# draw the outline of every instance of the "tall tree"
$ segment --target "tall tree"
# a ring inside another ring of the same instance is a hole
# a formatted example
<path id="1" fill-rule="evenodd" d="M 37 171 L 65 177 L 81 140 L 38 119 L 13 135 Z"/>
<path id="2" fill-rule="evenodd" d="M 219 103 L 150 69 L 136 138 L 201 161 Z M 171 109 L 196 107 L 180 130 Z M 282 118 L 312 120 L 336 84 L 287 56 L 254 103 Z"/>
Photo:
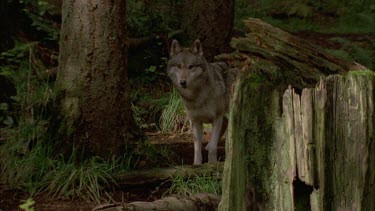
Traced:
<path id="1" fill-rule="evenodd" d="M 61 28 L 59 68 L 57 78 L 57 84 L 61 94 L 61 113 L 66 142 L 70 146 L 74 145 L 92 155 L 107 157 L 112 154 L 119 154 L 125 146 L 127 140 L 132 138 L 135 126 L 128 97 L 127 62 L 127 49 L 125 23 L 126 13 L 126 3 L 122 0 L 115 0 L 111 1 L 103 0 L 83 1 L 67 0 L 63 2 Z"/>
<path id="2" fill-rule="evenodd" d="M 230 48 L 229 44 L 231 39 L 234 17 L 234 0 L 208 0 L 204 1 L 198 0 L 192 1 L 185 1 L 183 9 L 184 13 L 183 27 L 189 37 L 193 40 L 200 39 L 204 48 L 205 56 L 210 60 L 216 55 L 224 52 L 228 52 Z"/>

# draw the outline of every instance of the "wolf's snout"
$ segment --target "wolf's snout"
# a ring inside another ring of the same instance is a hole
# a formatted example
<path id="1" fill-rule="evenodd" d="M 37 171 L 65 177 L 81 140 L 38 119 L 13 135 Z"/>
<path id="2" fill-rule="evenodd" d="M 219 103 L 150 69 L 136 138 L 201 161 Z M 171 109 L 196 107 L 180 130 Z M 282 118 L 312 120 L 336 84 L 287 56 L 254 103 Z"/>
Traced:
<path id="1" fill-rule="evenodd" d="M 180 84 L 184 89 L 186 86 L 186 80 L 181 80 L 180 83 Z"/>

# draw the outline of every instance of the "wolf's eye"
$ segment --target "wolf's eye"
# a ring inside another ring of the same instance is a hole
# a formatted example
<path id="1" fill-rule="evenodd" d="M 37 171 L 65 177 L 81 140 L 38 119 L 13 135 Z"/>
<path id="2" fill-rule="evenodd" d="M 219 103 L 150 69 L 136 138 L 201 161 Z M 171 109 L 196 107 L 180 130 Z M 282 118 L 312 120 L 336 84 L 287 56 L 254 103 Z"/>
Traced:
<path id="1" fill-rule="evenodd" d="M 194 65 L 188 65 L 188 69 L 190 69 L 190 70 L 194 68 Z"/>
<path id="2" fill-rule="evenodd" d="M 181 64 L 177 64 L 179 65 L 175 65 L 180 69 L 182 68 L 182 65 Z"/>

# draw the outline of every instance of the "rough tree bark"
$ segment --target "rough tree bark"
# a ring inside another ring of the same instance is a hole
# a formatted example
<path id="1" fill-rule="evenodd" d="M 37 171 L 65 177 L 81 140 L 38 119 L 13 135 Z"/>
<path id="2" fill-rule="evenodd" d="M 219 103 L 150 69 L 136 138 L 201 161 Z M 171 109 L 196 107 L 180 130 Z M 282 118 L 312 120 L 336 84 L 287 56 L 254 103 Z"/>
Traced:
<path id="1" fill-rule="evenodd" d="M 234 0 L 208 0 L 204 1 L 198 0 L 186 1 L 183 7 L 183 29 L 191 40 L 200 39 L 204 48 L 205 57 L 211 60 L 216 55 L 226 52 L 230 49 L 230 45 L 229 45 L 232 33 L 234 17 Z"/>
<path id="2" fill-rule="evenodd" d="M 102 0 L 88 1 L 78 1 L 68 0 L 63 2 L 61 35 L 60 40 L 60 49 L 59 68 L 57 78 L 57 85 L 61 92 L 61 101 L 63 124 L 67 146 L 71 147 L 73 142 L 86 153 L 107 157 L 112 154 L 119 154 L 125 146 L 127 140 L 131 139 L 135 131 L 130 104 L 128 100 L 127 79 L 127 50 L 125 24 L 125 1 L 120 0 L 108 1 Z"/>
<path id="3" fill-rule="evenodd" d="M 364 68 L 359 65 L 346 62 L 325 54 L 319 49 L 287 33 L 255 19 L 250 19 L 246 23 L 250 31 L 245 38 L 234 39 L 232 45 L 239 53 L 219 57 L 241 68 L 235 88 L 231 109 L 226 147 L 227 153 L 224 167 L 222 200 L 219 207 L 220 210 L 375 210 L 375 184 L 375 118 L 374 109 L 375 87 L 375 74 L 369 70 L 349 72 L 349 70 Z M 327 76 L 340 73 L 341 75 Z"/>

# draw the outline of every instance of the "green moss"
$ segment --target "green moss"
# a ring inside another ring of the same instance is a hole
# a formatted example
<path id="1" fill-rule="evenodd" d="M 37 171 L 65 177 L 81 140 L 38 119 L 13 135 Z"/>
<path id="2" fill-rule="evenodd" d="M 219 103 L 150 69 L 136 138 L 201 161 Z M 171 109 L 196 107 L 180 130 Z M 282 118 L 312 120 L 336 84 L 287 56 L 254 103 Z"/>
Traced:
<path id="1" fill-rule="evenodd" d="M 251 74 L 244 78 L 240 84 L 240 90 L 242 90 L 241 99 L 239 107 L 245 109 L 237 111 L 240 113 L 235 114 L 241 121 L 234 121 L 240 123 L 233 130 L 240 130 L 233 133 L 239 133 L 243 137 L 239 137 L 239 139 L 245 140 L 246 155 L 248 155 L 246 161 L 249 172 L 248 173 L 248 184 L 256 190 L 256 197 L 257 201 L 267 201 L 269 198 L 270 189 L 269 191 L 270 184 L 267 182 L 272 175 L 272 166 L 270 156 L 273 144 L 274 133 L 273 135 L 274 106 L 273 99 L 274 93 L 274 88 L 267 83 L 268 80 L 263 75 Z"/>
<path id="2" fill-rule="evenodd" d="M 375 72 L 374 72 L 370 70 L 366 69 L 367 70 L 354 71 L 350 71 L 349 74 L 355 76 L 364 76 L 375 77 Z"/>

